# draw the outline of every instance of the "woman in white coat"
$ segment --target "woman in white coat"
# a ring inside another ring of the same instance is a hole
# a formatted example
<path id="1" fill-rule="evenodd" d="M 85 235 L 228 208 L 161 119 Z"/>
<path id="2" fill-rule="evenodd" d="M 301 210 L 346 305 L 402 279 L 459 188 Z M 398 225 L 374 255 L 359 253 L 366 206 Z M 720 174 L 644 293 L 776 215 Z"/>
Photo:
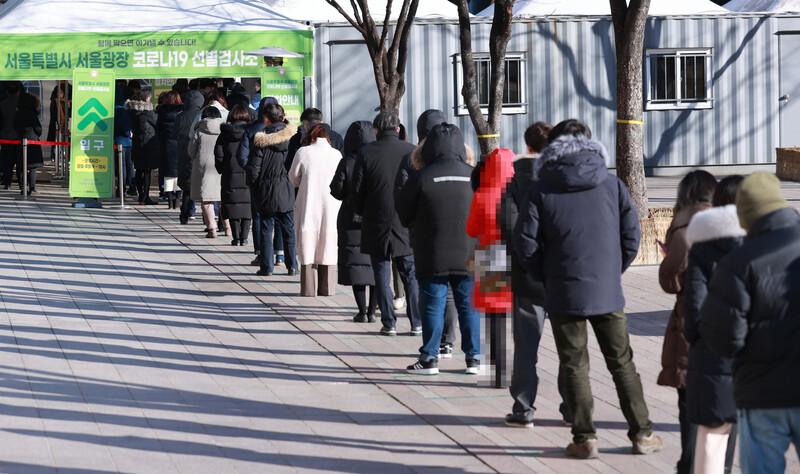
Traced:
<path id="1" fill-rule="evenodd" d="M 341 202 L 329 195 L 328 185 L 332 180 L 341 159 L 341 153 L 331 146 L 328 133 L 322 125 L 317 125 L 310 130 L 303 139 L 303 146 L 296 153 L 288 176 L 293 184 L 299 188 L 295 204 L 295 224 L 298 259 L 301 266 L 301 296 L 330 296 L 335 295 L 337 255 L 337 217 Z"/>
<path id="2" fill-rule="evenodd" d="M 221 115 L 217 109 L 212 106 L 203 110 L 202 118 L 193 134 L 188 147 L 188 154 L 193 160 L 191 180 L 191 199 L 201 201 L 203 219 L 206 226 L 206 238 L 213 238 L 217 236 L 217 226 L 214 208 L 214 203 L 221 200 L 221 176 L 215 166 L 215 146 L 220 133 L 220 129 L 222 122 Z M 226 236 L 229 224 L 225 220 Z"/>

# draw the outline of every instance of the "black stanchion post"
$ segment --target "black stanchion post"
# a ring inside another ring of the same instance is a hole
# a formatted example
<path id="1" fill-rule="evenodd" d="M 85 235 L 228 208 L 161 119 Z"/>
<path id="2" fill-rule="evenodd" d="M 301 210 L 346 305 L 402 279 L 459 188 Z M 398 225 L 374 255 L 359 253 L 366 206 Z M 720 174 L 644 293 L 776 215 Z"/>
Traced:
<path id="1" fill-rule="evenodd" d="M 116 150 L 118 159 L 117 161 L 118 165 L 118 183 L 120 199 L 120 208 L 125 208 L 124 199 L 125 192 L 124 187 L 123 173 L 124 167 L 122 146 L 117 146 Z"/>
<path id="2" fill-rule="evenodd" d="M 23 186 L 23 199 L 27 199 L 28 195 L 28 180 L 27 157 L 27 144 L 28 140 L 26 138 L 22 138 L 22 164 Z"/>

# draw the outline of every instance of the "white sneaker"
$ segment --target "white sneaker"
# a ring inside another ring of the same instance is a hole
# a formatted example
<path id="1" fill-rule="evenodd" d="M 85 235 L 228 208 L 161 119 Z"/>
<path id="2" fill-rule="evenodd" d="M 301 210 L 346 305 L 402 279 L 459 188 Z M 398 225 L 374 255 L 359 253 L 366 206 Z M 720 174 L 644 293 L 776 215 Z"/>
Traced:
<path id="1" fill-rule="evenodd" d="M 398 298 L 393 300 L 394 309 L 397 311 L 401 310 L 401 309 L 405 308 L 406 304 L 405 296 L 401 298 Z"/>

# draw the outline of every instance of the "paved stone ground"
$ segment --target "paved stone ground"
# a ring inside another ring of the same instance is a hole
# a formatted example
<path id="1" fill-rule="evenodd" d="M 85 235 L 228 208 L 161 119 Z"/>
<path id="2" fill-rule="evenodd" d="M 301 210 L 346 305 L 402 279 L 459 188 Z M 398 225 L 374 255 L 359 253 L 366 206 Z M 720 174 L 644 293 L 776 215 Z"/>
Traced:
<path id="1" fill-rule="evenodd" d="M 416 358 L 420 338 L 377 336 L 378 325 L 358 325 L 349 321 L 356 309 L 345 286 L 334 297 L 298 298 L 299 280 L 280 274 L 269 278 L 255 277 L 251 249 L 231 247 L 227 238 L 205 239 L 200 220 L 179 226 L 176 212 L 161 206 L 123 210 L 72 209 L 65 189 L 51 185 L 33 202 L 18 201 L 6 190 L 0 197 L 0 472 L 194 472 L 627 472 L 672 472 L 680 450 L 675 390 L 656 386 L 663 331 L 674 299 L 659 290 L 655 266 L 632 268 L 624 277 L 632 341 L 651 416 L 667 446 L 661 454 L 633 457 L 613 385 L 594 341 L 591 345 L 592 380 L 602 456 L 596 461 L 567 460 L 562 453 L 571 436 L 560 420 L 555 379 L 557 360 L 548 325 L 540 351 L 540 391 L 535 429 L 506 428 L 501 421 L 512 405 L 507 390 L 478 387 L 474 376 L 463 375 L 463 353 L 442 362 L 440 376 L 409 376 L 402 369 Z M 678 182 L 674 178 L 650 179 L 653 204 L 670 205 Z M 786 184 L 786 192 L 796 206 L 800 200 L 800 186 Z M 799 470 L 796 454 L 790 453 L 790 470 Z M 408 330 L 407 321 L 401 320 L 398 328 Z"/>

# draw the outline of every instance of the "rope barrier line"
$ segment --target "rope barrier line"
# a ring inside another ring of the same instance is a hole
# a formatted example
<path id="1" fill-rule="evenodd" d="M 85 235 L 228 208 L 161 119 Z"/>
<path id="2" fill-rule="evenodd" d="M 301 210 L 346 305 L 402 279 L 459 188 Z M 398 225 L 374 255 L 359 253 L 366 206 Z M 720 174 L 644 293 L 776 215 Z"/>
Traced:
<path id="1" fill-rule="evenodd" d="M 69 146 L 72 144 L 69 142 L 41 141 L 27 140 L 29 145 L 49 145 L 53 146 L 60 145 L 65 146 Z M 0 140 L 0 144 L 22 144 L 22 140 Z"/>

